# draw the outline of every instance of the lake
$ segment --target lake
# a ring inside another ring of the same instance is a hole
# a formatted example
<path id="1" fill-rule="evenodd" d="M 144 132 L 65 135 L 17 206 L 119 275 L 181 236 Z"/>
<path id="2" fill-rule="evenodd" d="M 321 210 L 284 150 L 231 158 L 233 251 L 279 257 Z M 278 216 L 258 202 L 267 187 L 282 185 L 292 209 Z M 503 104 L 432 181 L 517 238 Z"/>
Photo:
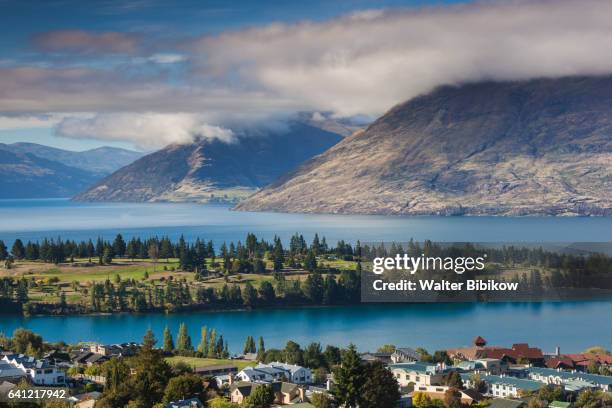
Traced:
<path id="1" fill-rule="evenodd" d="M 176 334 L 180 323 L 185 322 L 194 342 L 198 342 L 201 325 L 215 328 L 228 340 L 231 352 L 240 353 L 247 335 L 264 336 L 267 347 L 283 347 L 289 338 L 303 345 L 313 341 L 319 341 L 324 344 L 345 345 L 353 341 L 360 350 L 374 350 L 382 344 L 394 344 L 400 346 L 423 346 L 430 350 L 469 345 L 475 335 L 481 335 L 493 345 L 510 345 L 516 342 L 529 342 L 552 352 L 557 344 L 564 352 L 577 352 L 596 344 L 612 349 L 612 325 L 605 323 L 612 314 L 612 302 L 546 302 L 540 303 L 440 304 L 419 304 L 367 305 L 343 307 L 217 312 L 200 312 L 165 314 L 126 314 L 99 316 L 32 317 L 28 318 L 0 316 L 0 331 L 11 333 L 16 327 L 27 327 L 42 335 L 46 340 L 118 342 L 140 341 L 147 328 L 151 327 L 160 341 L 166 324 Z"/>
<path id="2" fill-rule="evenodd" d="M 194 240 L 197 236 L 214 241 L 217 247 L 224 241 L 243 240 L 249 231 L 270 241 L 276 234 L 286 241 L 296 232 L 302 233 L 308 241 L 318 232 L 331 243 L 341 239 L 352 242 L 393 241 L 407 241 L 411 238 L 419 240 L 489 242 L 612 242 L 612 217 L 446 217 L 424 216 L 417 217 L 297 214 L 234 212 L 226 205 L 214 205 L 155 203 L 74 203 L 64 199 L 0 200 L 0 238 L 9 244 L 17 237 L 25 241 L 60 236 L 65 239 L 91 239 L 101 236 L 106 239 L 111 239 L 119 232 L 126 237 L 136 236 L 166 235 L 175 240 L 182 234 L 189 240 Z"/>
<path id="3" fill-rule="evenodd" d="M 346 307 L 269 310 L 234 312 L 96 316 L 32 317 L 0 316 L 0 331 L 10 333 L 17 327 L 27 327 L 43 335 L 46 340 L 121 342 L 140 340 L 145 330 L 151 326 L 159 339 L 166 324 L 176 333 L 180 321 L 186 323 L 196 343 L 201 325 L 217 328 L 229 341 L 232 352 L 239 352 L 247 335 L 258 336 L 263 335 L 269 347 L 280 347 L 290 338 L 303 344 L 312 341 L 342 345 L 354 342 L 362 350 L 372 350 L 385 343 L 410 346 L 425 346 L 430 349 L 467 345 L 476 334 L 487 338 L 491 344 L 509 344 L 513 342 L 531 342 L 550 351 L 559 344 L 565 351 L 578 351 L 595 344 L 612 347 L 612 325 L 603 323 L 612 315 L 612 302 L 548 302 L 542 303 L 458 304 L 419 304 L 367 305 Z M 491 242 L 612 242 L 612 218 L 576 217 L 417 217 L 318 215 L 234 212 L 226 205 L 123 203 L 74 203 L 67 200 L 0 200 L 0 238 L 10 245 L 14 239 L 31 240 L 60 236 L 66 239 L 112 238 L 119 232 L 125 237 L 163 235 L 176 239 L 182 234 L 191 241 L 198 236 L 213 240 L 218 248 L 222 241 L 243 240 L 248 231 L 271 241 L 276 234 L 286 241 L 295 232 L 303 233 L 309 241 L 316 231 L 331 243 L 341 239 L 352 242 L 417 240 Z"/>

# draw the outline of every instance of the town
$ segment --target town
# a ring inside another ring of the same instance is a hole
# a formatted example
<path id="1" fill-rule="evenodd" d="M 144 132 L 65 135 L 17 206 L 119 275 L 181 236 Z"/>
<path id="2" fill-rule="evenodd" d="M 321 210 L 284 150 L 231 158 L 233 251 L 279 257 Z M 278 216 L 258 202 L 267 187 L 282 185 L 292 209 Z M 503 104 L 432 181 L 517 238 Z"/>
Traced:
<path id="1" fill-rule="evenodd" d="M 430 353 L 424 348 L 383 345 L 376 351 L 360 352 L 352 345 L 344 349 L 329 344 L 324 350 L 319 342 L 303 347 L 290 340 L 284 349 L 266 349 L 264 339 L 248 336 L 241 354 L 230 354 L 221 334 L 203 327 L 201 341 L 195 347 L 183 324 L 175 338 L 166 328 L 160 346 L 149 329 L 141 343 L 110 344 L 86 343 L 71 345 L 44 342 L 41 337 L 26 329 L 16 329 L 12 337 L 0 336 L 0 400 L 13 404 L 20 403 L 15 398 L 27 390 L 63 389 L 67 391 L 64 399 L 28 400 L 34 406 L 56 406 L 81 408 L 130 406 L 180 408 L 280 407 L 307 408 L 345 407 L 378 408 L 458 408 L 462 407 L 519 408 L 549 407 L 554 408 L 595 408 L 612 406 L 612 353 L 599 346 L 577 353 L 562 353 L 560 347 L 549 353 L 526 343 L 516 343 L 509 346 L 489 345 L 484 338 L 476 335 L 470 347 L 451 348 Z"/>

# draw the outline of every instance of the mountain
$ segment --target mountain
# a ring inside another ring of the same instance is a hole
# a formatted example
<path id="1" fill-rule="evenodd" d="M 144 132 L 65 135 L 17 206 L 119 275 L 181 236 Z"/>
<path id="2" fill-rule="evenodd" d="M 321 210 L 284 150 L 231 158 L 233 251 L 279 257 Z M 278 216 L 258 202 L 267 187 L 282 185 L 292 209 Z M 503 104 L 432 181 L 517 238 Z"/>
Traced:
<path id="1" fill-rule="evenodd" d="M 144 153 L 113 147 L 101 147 L 80 152 L 71 151 L 55 148 L 33 143 L 14 143 L 10 145 L 0 145 L 6 149 L 18 153 L 29 153 L 41 158 L 61 163 L 67 166 L 78 168 L 103 175 L 107 175 L 143 156 Z"/>
<path id="2" fill-rule="evenodd" d="M 2 181 L 0 191 L 0 198 L 42 198 L 69 197 L 99 179 L 99 175 L 88 171 L 64 165 L 55 161 L 44 159 L 29 153 L 19 153 L 5 149 L 0 144 L 0 177 Z"/>
<path id="3" fill-rule="evenodd" d="M 569 77 L 557 79 L 540 79 L 517 82 L 485 82 L 444 87 L 396 106 L 365 129 L 348 137 L 333 147 L 239 204 L 237 210 L 266 211 L 416 215 L 432 214 L 461 215 L 612 215 L 612 77 Z"/>
<path id="4" fill-rule="evenodd" d="M 40 198 L 69 197 L 91 185 L 109 173 L 141 156 L 143 154 L 123 149 L 104 147 L 82 152 L 74 152 L 31 143 L 24 143 L 4 144 L 0 143 L 0 178 L 2 182 L 0 192 L 0 198 Z"/>
<path id="5" fill-rule="evenodd" d="M 78 201 L 197 201 L 201 202 L 214 201 L 234 201 L 245 197 L 291 170 L 306 160 L 326 150 L 342 139 L 340 135 L 304 123 L 293 121 L 286 128 L 266 131 L 249 131 L 236 134 L 236 139 L 232 144 L 215 139 L 200 139 L 190 144 L 175 144 L 148 155 L 117 171 L 74 198 Z"/>

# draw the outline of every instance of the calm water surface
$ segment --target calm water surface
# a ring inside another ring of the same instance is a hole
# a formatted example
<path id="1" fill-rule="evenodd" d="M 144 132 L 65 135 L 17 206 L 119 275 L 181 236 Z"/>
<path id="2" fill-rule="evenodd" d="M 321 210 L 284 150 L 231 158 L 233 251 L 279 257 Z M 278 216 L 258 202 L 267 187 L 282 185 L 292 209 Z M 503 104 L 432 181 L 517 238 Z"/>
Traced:
<path id="1" fill-rule="evenodd" d="M 448 304 L 365 305 L 357 307 L 270 310 L 239 312 L 94 316 L 32 317 L 0 316 L 0 332 L 10 333 L 17 327 L 29 327 L 49 340 L 118 342 L 140 340 L 146 328 L 151 327 L 159 339 L 166 324 L 176 333 L 180 322 L 186 322 L 195 343 L 198 339 L 200 326 L 214 327 L 228 339 L 233 352 L 239 352 L 246 336 L 264 336 L 268 347 L 280 347 L 290 338 L 303 344 L 312 341 L 341 345 L 353 342 L 363 350 L 372 350 L 385 343 L 412 346 L 423 345 L 431 349 L 469 344 L 474 335 L 482 335 L 495 345 L 529 341 L 551 351 L 558 344 L 568 351 L 578 351 L 595 344 L 612 348 L 612 325 L 607 323 L 612 313 L 612 302 L 564 302 L 558 303 Z M 612 218 L 496 217 L 405 217 L 316 215 L 232 212 L 224 205 L 120 203 L 73 203 L 66 200 L 0 200 L 0 238 L 10 245 L 14 239 L 31 240 L 58 236 L 71 239 L 87 239 L 99 236 L 110 239 L 120 231 L 125 237 L 163 235 L 176 239 L 182 234 L 191 241 L 197 236 L 213 240 L 217 246 L 224 241 L 243 239 L 248 231 L 270 240 L 276 235 L 286 240 L 295 232 L 303 233 L 308 241 L 317 232 L 325 236 L 330 243 L 343 239 L 349 241 L 403 241 L 413 238 L 418 240 L 492 242 L 612 242 Z"/>
<path id="2" fill-rule="evenodd" d="M 324 235 L 330 243 L 343 239 L 349 241 L 406 241 L 412 238 L 420 240 L 427 239 L 438 241 L 507 242 L 573 242 L 577 241 L 600 242 L 612 242 L 612 218 L 576 217 L 415 217 L 334 215 L 235 212 L 228 206 L 220 205 L 146 203 L 74 203 L 67 200 L 0 200 L 0 239 L 11 243 L 17 236 L 23 240 L 35 240 L 50 236 L 74 239 L 87 239 L 99 236 L 110 239 L 119 232 L 128 237 L 135 236 L 167 235 L 176 240 L 183 233 L 188 240 L 199 236 L 219 244 L 224 241 L 243 239 L 249 231 L 270 240 L 276 235 L 286 240 L 296 232 L 303 233 L 306 239 L 311 239 L 315 232 Z"/>
<path id="3" fill-rule="evenodd" d="M 193 339 L 197 344 L 201 325 L 213 326 L 229 341 L 230 351 L 237 353 L 241 351 L 246 336 L 264 336 L 267 347 L 282 347 L 289 338 L 303 345 L 313 341 L 319 341 L 324 344 L 346 345 L 352 341 L 362 350 L 374 350 L 382 344 L 392 344 L 435 349 L 469 344 L 475 335 L 481 335 L 492 344 L 504 345 L 516 342 L 530 342 L 552 352 L 558 344 L 566 352 L 581 351 L 590 346 L 599 345 L 612 349 L 612 325 L 607 324 L 612 313 L 612 302 L 548 302 L 542 303 L 441 304 L 364 305 L 355 307 L 313 308 L 232 312 L 159 314 L 92 316 L 36 317 L 26 318 L 0 316 L 0 330 L 9 333 L 17 327 L 28 327 L 49 340 L 64 340 L 70 342 L 89 340 L 104 342 L 138 341 L 150 326 L 160 340 L 164 328 L 167 324 L 176 335 L 180 322 L 185 322 Z"/>

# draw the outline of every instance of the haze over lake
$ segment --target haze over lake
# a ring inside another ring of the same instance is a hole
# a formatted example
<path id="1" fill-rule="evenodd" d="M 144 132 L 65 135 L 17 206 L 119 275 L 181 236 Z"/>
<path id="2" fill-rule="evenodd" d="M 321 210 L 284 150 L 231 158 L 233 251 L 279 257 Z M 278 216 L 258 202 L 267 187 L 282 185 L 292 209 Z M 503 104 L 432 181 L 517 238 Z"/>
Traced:
<path id="1" fill-rule="evenodd" d="M 110 240 L 120 231 L 127 239 L 135 235 L 143 237 L 166 235 L 175 240 L 182 234 L 190 241 L 198 237 L 213 240 L 218 247 L 223 241 L 243 240 L 249 231 L 270 241 L 276 234 L 286 241 L 293 233 L 300 232 L 309 241 L 317 231 L 331 243 L 341 239 L 352 242 L 385 241 L 406 241 L 412 238 L 419 240 L 489 242 L 612 242 L 612 217 L 437 217 L 433 216 L 411 217 L 355 215 L 327 215 L 241 212 L 231 211 L 229 205 L 207 205 L 184 203 L 77 203 L 62 199 L 43 200 L 0 200 L 0 239 L 11 243 L 16 237 L 25 240 L 39 240 L 45 237 L 60 237 L 66 239 L 93 239 L 99 236 Z"/>

